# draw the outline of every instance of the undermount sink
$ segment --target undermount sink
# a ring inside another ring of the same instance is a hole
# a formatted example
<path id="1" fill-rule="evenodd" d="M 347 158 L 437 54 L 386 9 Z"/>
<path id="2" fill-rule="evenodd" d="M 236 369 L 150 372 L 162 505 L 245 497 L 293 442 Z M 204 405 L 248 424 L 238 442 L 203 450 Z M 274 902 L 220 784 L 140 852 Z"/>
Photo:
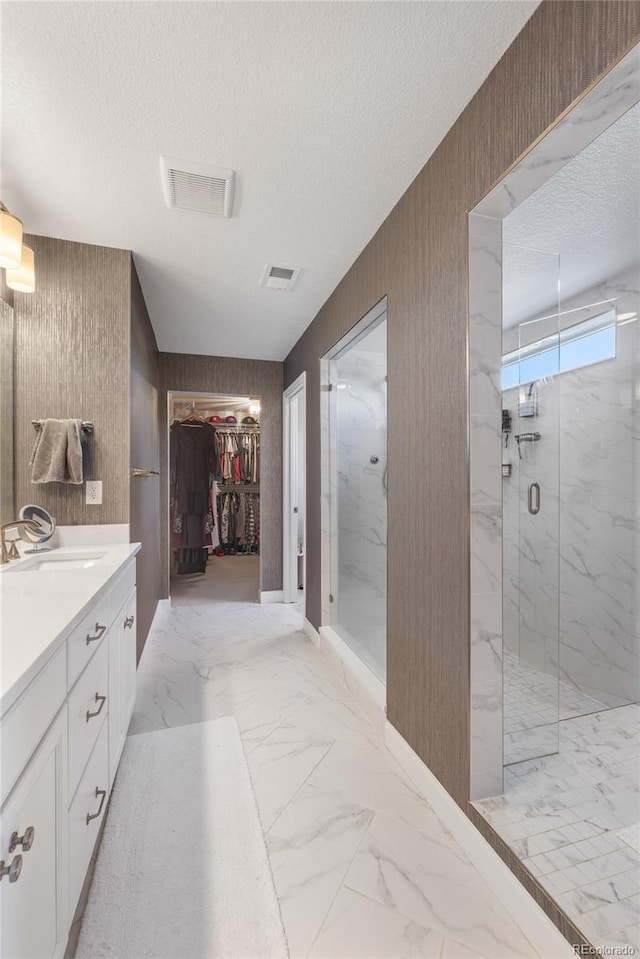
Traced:
<path id="1" fill-rule="evenodd" d="M 53 572 L 75 571 L 95 567 L 106 556 L 106 552 L 85 552 L 59 554 L 54 553 L 48 554 L 43 552 L 43 556 L 32 556 L 21 563 L 11 568 L 17 572 L 23 571 L 28 572 L 36 571 Z"/>
<path id="2" fill-rule="evenodd" d="M 105 555 L 105 553 L 90 554 L 71 556 L 52 556 L 36 560 L 31 568 L 50 571 L 53 570 L 67 570 L 86 569 L 95 566 Z"/>

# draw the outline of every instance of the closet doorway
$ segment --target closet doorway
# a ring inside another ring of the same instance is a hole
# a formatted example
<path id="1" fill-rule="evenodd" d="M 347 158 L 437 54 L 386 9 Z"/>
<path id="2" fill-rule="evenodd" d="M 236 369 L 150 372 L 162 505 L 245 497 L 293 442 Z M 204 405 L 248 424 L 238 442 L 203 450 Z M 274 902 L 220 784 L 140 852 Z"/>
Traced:
<path id="1" fill-rule="evenodd" d="M 169 556 L 170 597 L 173 605 L 259 602 L 260 576 L 260 398 L 255 396 L 169 391 L 168 398 Z"/>

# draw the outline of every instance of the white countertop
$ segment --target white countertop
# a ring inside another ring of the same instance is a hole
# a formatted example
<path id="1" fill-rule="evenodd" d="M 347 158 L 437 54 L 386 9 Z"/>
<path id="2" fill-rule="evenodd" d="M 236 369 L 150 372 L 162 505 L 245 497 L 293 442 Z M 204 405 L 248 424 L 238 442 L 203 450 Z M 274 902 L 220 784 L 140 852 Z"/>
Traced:
<path id="1" fill-rule="evenodd" d="M 140 551 L 141 543 L 129 544 L 65 547 L 24 557 L 0 567 L 0 719 L 82 618 L 92 602 L 100 598 L 126 561 Z M 82 557 L 96 557 L 88 568 L 36 568 L 36 563 L 77 558 L 81 567 Z"/>

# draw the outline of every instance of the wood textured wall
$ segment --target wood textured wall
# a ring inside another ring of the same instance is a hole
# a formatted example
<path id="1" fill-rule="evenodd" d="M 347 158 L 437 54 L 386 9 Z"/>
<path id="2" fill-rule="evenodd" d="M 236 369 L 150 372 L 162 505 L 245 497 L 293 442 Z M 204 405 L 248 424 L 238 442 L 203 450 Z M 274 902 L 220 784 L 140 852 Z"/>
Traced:
<path id="1" fill-rule="evenodd" d="M 316 627 L 321 622 L 319 357 L 384 295 L 388 295 L 388 454 L 388 718 L 458 802 L 466 809 L 469 793 L 469 535 L 467 357 L 468 211 L 579 95 L 640 38 L 640 3 L 590 0 L 562 3 L 544 0 L 284 362 L 286 386 L 307 370 L 307 521 L 308 525 L 307 614 Z"/>
<path id="2" fill-rule="evenodd" d="M 261 400 L 261 586 L 262 591 L 282 590 L 282 414 L 283 364 L 279 362 L 184 354 L 161 353 L 159 410 L 160 430 L 162 596 L 168 596 L 168 585 L 167 500 L 167 391 L 188 391 L 260 396 Z"/>
<path id="3" fill-rule="evenodd" d="M 158 421 L 159 359 L 157 345 L 136 271 L 132 263 L 131 270 L 131 369 L 130 394 L 130 468 L 137 467 L 159 471 L 159 425 Z M 143 547 L 137 558 L 137 639 L 139 659 L 149 631 L 160 595 L 160 477 L 130 478 L 130 542 L 142 542 Z"/>
<path id="4" fill-rule="evenodd" d="M 131 252 L 31 235 L 26 240 L 35 250 L 37 287 L 35 294 L 16 294 L 14 304 L 15 336 L 15 507 L 35 501 L 53 513 L 59 525 L 127 523 L 129 519 L 129 380 Z M 36 435 L 31 420 L 48 417 L 90 419 L 96 427 L 88 442 L 87 478 L 103 480 L 103 506 L 85 506 L 85 487 L 62 484 L 32 484 L 29 461 Z"/>

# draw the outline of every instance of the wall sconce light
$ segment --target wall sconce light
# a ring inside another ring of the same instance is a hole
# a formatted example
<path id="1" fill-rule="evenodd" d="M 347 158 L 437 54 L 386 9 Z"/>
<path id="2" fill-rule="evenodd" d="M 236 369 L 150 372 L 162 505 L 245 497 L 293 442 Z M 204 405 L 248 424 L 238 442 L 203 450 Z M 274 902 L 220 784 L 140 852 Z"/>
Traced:
<path id="1" fill-rule="evenodd" d="M 16 291 L 30 293 L 35 291 L 35 278 L 34 251 L 23 243 L 23 226 L 21 221 L 16 217 L 0 202 L 0 268 L 6 269 L 6 279 L 8 287 Z"/>
<path id="2" fill-rule="evenodd" d="M 259 400 L 253 399 L 250 402 L 249 411 L 250 415 L 255 416 L 260 415 L 261 406 Z"/>
<path id="3" fill-rule="evenodd" d="M 0 267 L 14 269 L 19 267 L 22 259 L 22 249 L 23 227 L 22 222 L 14 216 L 0 202 Z"/>
<path id="4" fill-rule="evenodd" d="M 20 264 L 16 269 L 6 269 L 6 279 L 8 287 L 16 291 L 28 293 L 34 292 L 35 288 L 35 280 L 34 251 L 23 243 L 22 248 L 22 260 Z"/>

